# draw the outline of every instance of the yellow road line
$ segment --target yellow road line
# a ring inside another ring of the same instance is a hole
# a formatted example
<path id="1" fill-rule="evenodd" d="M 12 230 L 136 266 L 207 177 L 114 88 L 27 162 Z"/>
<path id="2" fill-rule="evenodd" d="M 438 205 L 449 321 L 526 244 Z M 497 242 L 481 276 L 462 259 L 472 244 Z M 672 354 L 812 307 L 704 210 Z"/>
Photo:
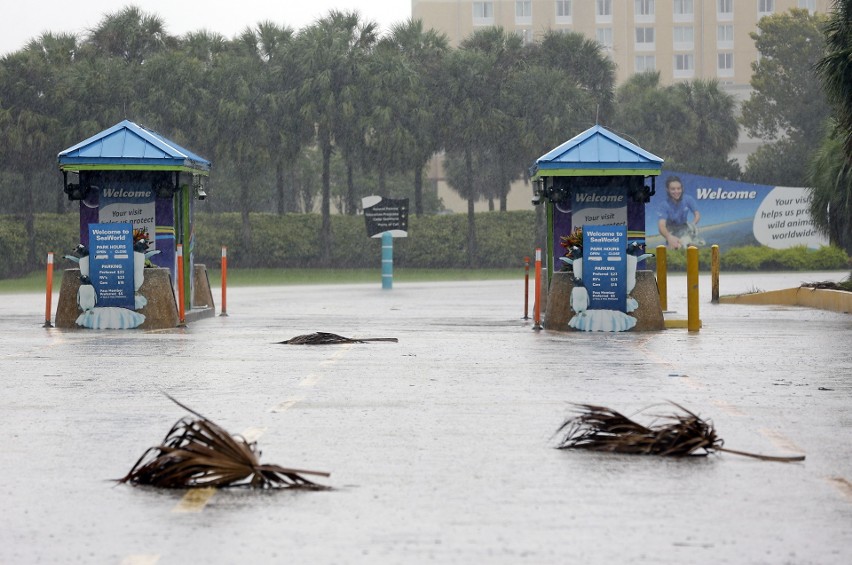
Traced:
<path id="1" fill-rule="evenodd" d="M 852 502 L 852 482 L 842 477 L 830 477 L 826 479 L 832 484 L 832 485 L 836 487 L 847 501 Z"/>
<path id="2" fill-rule="evenodd" d="M 317 373 L 312 373 L 303 378 L 298 384 L 298 386 L 303 387 L 307 387 L 314 386 L 318 382 L 321 377 L 321 375 Z"/>
<path id="3" fill-rule="evenodd" d="M 784 450 L 796 453 L 804 453 L 804 451 L 793 441 L 776 430 L 766 428 L 762 428 L 758 431 L 767 438 L 777 447 Z"/>
<path id="4" fill-rule="evenodd" d="M 296 396 L 285 400 L 276 406 L 270 409 L 269 411 L 275 413 L 282 412 L 287 410 L 304 398 L 303 396 Z"/>
<path id="5" fill-rule="evenodd" d="M 255 442 L 264 434 L 267 429 L 266 427 L 251 427 L 242 432 L 242 437 L 249 443 Z"/>
<path id="6" fill-rule="evenodd" d="M 211 498 L 216 493 L 217 489 L 212 487 L 198 488 L 190 489 L 172 510 L 173 513 L 194 513 L 201 512 Z"/>
<path id="7" fill-rule="evenodd" d="M 744 412 L 735 406 L 723 400 L 715 399 L 711 402 L 719 408 L 730 415 L 735 416 L 741 417 L 746 415 Z"/>

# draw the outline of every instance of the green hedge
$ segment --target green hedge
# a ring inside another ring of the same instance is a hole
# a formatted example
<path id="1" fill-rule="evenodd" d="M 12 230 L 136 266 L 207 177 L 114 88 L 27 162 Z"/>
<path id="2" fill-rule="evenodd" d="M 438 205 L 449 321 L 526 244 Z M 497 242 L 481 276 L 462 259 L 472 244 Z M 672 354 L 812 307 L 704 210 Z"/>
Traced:
<path id="1" fill-rule="evenodd" d="M 209 265 L 219 263 L 222 246 L 227 246 L 229 266 L 240 267 L 295 268 L 315 267 L 321 264 L 319 236 L 322 217 L 312 214 L 290 214 L 281 216 L 270 214 L 251 214 L 251 241 L 248 250 L 242 239 L 240 216 L 235 213 L 199 214 L 195 221 L 196 259 Z M 463 268 L 467 266 L 467 215 L 452 214 L 409 218 L 409 238 L 394 238 L 394 263 L 400 267 L 423 268 Z M 478 249 L 475 265 L 480 268 L 499 268 L 519 265 L 534 249 L 534 211 L 477 214 L 475 220 Z M 363 216 L 335 216 L 331 217 L 332 245 L 331 256 L 333 266 L 344 268 L 367 268 L 381 266 L 381 239 L 368 237 Z"/>
<path id="2" fill-rule="evenodd" d="M 320 266 L 319 237 L 321 218 L 315 214 L 291 214 L 283 216 L 259 213 L 250 215 L 251 237 L 247 248 L 243 240 L 240 216 L 236 213 L 197 214 L 195 224 L 196 260 L 213 268 L 219 265 L 222 245 L 228 247 L 229 265 L 236 268 L 307 268 Z M 0 214 L 0 278 L 11 278 L 43 269 L 48 251 L 54 251 L 59 269 L 72 264 L 61 257 L 70 252 L 79 241 L 79 217 L 76 212 L 61 215 L 40 213 L 35 219 L 37 264 L 28 264 L 26 239 L 23 220 L 20 216 Z M 409 237 L 394 239 L 394 261 L 396 266 L 411 268 L 467 268 L 467 217 L 464 213 L 409 218 Z M 477 213 L 475 220 L 478 252 L 474 262 L 476 268 L 509 268 L 522 265 L 524 256 L 532 256 L 535 246 L 535 213 L 531 211 Z M 850 258 L 840 248 L 832 247 L 810 250 L 803 247 L 779 250 L 756 246 L 723 250 L 720 259 L 722 271 L 763 270 L 829 270 L 850 268 Z M 343 268 L 379 268 L 381 259 L 381 241 L 367 237 L 363 216 L 332 216 L 332 265 Z M 667 251 L 668 269 L 675 271 L 686 269 L 685 251 Z M 710 269 L 711 250 L 703 247 L 699 252 L 700 269 Z"/>
<path id="3" fill-rule="evenodd" d="M 852 261 L 841 248 L 828 246 L 817 249 L 809 249 L 803 246 L 784 249 L 776 249 L 760 246 L 744 246 L 720 252 L 720 270 L 725 271 L 812 271 L 845 269 L 852 267 Z M 671 271 L 686 271 L 686 250 L 667 250 L 666 256 L 667 269 Z M 712 253 L 710 248 L 699 248 L 699 270 L 707 270 L 711 269 Z M 655 269 L 655 259 L 649 259 L 649 268 Z"/>

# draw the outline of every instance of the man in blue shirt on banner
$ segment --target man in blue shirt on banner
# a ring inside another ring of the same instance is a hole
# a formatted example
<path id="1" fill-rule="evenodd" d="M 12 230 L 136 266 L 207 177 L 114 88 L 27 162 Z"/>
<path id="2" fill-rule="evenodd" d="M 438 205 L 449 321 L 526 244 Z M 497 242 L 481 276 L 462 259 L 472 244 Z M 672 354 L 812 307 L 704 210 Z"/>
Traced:
<path id="1" fill-rule="evenodd" d="M 697 227 L 700 217 L 696 200 L 691 196 L 684 194 L 681 179 L 676 176 L 671 176 L 666 179 L 666 187 L 667 197 L 658 207 L 658 228 L 660 233 L 665 239 L 670 249 L 677 249 L 690 245 L 702 246 L 706 242 L 699 236 Z M 693 216 L 692 222 L 688 222 L 690 211 Z"/>

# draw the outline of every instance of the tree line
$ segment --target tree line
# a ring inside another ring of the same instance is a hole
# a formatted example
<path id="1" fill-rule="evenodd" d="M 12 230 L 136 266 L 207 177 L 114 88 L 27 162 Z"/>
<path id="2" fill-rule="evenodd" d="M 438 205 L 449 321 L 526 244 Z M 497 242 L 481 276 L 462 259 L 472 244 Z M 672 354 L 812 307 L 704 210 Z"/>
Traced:
<path id="1" fill-rule="evenodd" d="M 524 44 L 519 36 L 499 28 L 481 28 L 453 49 L 443 34 L 424 28 L 421 21 L 404 21 L 381 36 L 376 24 L 353 12 L 332 11 L 301 31 L 264 20 L 230 39 L 206 30 L 170 36 L 162 19 L 131 5 L 106 16 L 85 36 L 47 32 L 0 60 L 0 190 L 7 212 L 19 214 L 32 241 L 33 214 L 38 211 L 68 212 L 56 163 L 56 153 L 126 118 L 153 129 L 213 162 L 208 198 L 200 210 L 240 212 L 245 241 L 251 241 L 250 212 L 320 212 L 323 256 L 330 259 L 332 207 L 344 214 L 357 214 L 361 196 L 372 193 L 411 198 L 416 216 L 440 211 L 440 201 L 424 185 L 424 169 L 433 155 L 444 154 L 448 182 L 468 203 L 470 250 L 476 251 L 472 205 L 482 198 L 504 211 L 511 182 L 523 178 L 536 157 L 597 122 L 664 158 L 669 168 L 727 178 L 740 178 L 743 172 L 727 157 L 737 143 L 740 121 L 756 132 L 767 118 L 737 118 L 737 102 L 714 80 L 695 80 L 661 87 L 658 73 L 640 74 L 616 90 L 614 65 L 600 44 L 576 33 L 547 32 L 534 43 Z M 782 16 L 789 31 L 821 24 L 806 13 Z M 797 141 L 777 122 L 783 140 Z M 764 80 L 756 91 L 780 97 L 781 91 L 766 92 Z M 823 53 L 824 40 L 819 34 L 818 53 Z"/>

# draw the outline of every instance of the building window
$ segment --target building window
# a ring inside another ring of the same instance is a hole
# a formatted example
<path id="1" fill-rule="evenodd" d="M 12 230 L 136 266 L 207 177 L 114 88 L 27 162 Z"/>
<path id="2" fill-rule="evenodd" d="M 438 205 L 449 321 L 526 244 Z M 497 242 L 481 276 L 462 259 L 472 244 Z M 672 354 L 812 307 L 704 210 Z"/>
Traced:
<path id="1" fill-rule="evenodd" d="M 729 21 L 733 19 L 733 0 L 717 0 L 717 19 L 724 21 Z"/>
<path id="2" fill-rule="evenodd" d="M 692 76 L 694 72 L 694 55 L 690 53 L 686 53 L 682 54 L 675 54 L 674 67 L 674 78 L 687 78 Z"/>
<path id="3" fill-rule="evenodd" d="M 798 8 L 808 10 L 812 15 L 816 9 L 816 0 L 798 0 L 798 5 L 797 3 Z"/>
<path id="4" fill-rule="evenodd" d="M 774 13 L 775 8 L 774 4 L 774 0 L 758 0 L 758 16 L 760 17 Z"/>
<path id="5" fill-rule="evenodd" d="M 519 0 L 515 2 L 515 20 L 516 24 L 531 24 L 532 20 L 532 4 L 531 0 Z"/>
<path id="6" fill-rule="evenodd" d="M 721 24 L 717 26 L 717 49 L 732 49 L 734 41 L 734 28 L 733 24 Z"/>
<path id="7" fill-rule="evenodd" d="M 613 45 L 613 32 L 612 28 L 608 27 L 601 28 L 596 28 L 596 40 L 605 48 L 612 51 Z"/>
<path id="8" fill-rule="evenodd" d="M 655 12 L 654 0 L 634 0 L 634 11 L 635 15 L 649 16 L 653 16 Z"/>
<path id="9" fill-rule="evenodd" d="M 733 53 L 729 52 L 725 52 L 723 53 L 718 53 L 717 74 L 718 77 L 730 77 L 734 75 L 733 60 Z"/>
<path id="10" fill-rule="evenodd" d="M 533 34 L 531 29 L 517 29 L 516 33 L 522 40 L 523 45 L 528 45 L 533 43 Z"/>
<path id="11" fill-rule="evenodd" d="M 635 57 L 635 72 L 639 73 L 648 71 L 652 71 L 656 70 L 656 64 L 654 55 L 641 55 Z"/>
<path id="12" fill-rule="evenodd" d="M 655 36 L 653 27 L 637 27 L 635 30 L 635 40 L 636 42 L 635 49 L 645 51 L 654 50 Z"/>
<path id="13" fill-rule="evenodd" d="M 694 5 L 693 0 L 674 0 L 673 9 L 674 21 L 692 21 L 694 16 Z"/>
<path id="14" fill-rule="evenodd" d="M 567 24 L 572 23 L 572 4 L 571 0 L 556 0 L 556 23 Z"/>
<path id="15" fill-rule="evenodd" d="M 634 0 L 634 21 L 638 23 L 654 22 L 654 0 Z"/>
<path id="16" fill-rule="evenodd" d="M 673 44 L 674 50 L 690 50 L 694 49 L 694 30 L 693 26 L 675 26 L 673 29 Z"/>
<path id="17" fill-rule="evenodd" d="M 595 0 L 596 12 L 596 23 L 607 23 L 612 22 L 612 0 Z"/>
<path id="18" fill-rule="evenodd" d="M 481 1 L 477 2 L 473 2 L 473 25 L 493 25 L 494 21 L 494 9 L 492 1 Z"/>

